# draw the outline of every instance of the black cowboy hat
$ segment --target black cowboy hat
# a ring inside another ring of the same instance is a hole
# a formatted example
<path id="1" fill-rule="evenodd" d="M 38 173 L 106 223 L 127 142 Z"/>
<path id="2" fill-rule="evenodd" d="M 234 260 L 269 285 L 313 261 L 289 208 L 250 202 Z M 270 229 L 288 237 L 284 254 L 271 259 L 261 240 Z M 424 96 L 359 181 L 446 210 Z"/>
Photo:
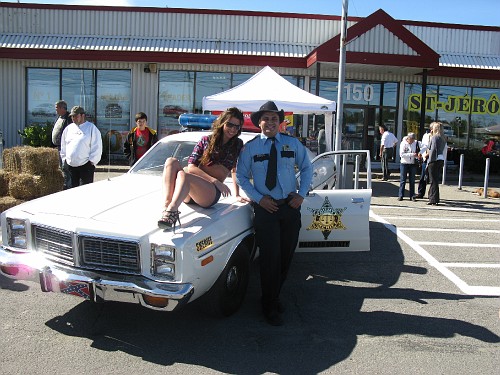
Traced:
<path id="1" fill-rule="evenodd" d="M 252 122 L 256 127 L 260 128 L 259 123 L 259 121 L 261 117 L 264 112 L 273 112 L 278 114 L 279 116 L 279 123 L 281 124 L 284 120 L 284 110 L 278 110 L 278 109 L 276 105 L 273 101 L 269 101 L 265 103 L 260 107 L 259 111 L 251 113 L 250 117 Z"/>

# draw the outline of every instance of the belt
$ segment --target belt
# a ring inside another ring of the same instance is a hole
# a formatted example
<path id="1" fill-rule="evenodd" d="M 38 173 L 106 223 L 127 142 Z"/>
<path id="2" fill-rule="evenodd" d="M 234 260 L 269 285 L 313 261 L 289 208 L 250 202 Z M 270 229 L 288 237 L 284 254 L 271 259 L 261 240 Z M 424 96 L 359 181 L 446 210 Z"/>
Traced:
<path id="1" fill-rule="evenodd" d="M 286 204 L 294 197 L 292 196 L 291 195 L 286 198 L 282 199 L 273 199 L 275 203 L 279 206 L 281 206 Z"/>
<path id="2" fill-rule="evenodd" d="M 279 206 L 281 206 L 287 203 L 287 199 L 277 199 L 279 200 L 274 199 L 274 202 Z"/>

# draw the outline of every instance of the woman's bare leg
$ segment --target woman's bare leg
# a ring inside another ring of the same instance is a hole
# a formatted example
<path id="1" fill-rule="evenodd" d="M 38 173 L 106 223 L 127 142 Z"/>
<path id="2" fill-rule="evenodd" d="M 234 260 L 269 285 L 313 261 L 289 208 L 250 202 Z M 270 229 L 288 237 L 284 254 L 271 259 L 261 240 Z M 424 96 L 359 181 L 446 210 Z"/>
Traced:
<path id="1" fill-rule="evenodd" d="M 163 173 L 162 178 L 162 185 L 164 197 L 164 203 L 165 207 L 169 206 L 172 200 L 176 184 L 176 180 L 179 172 L 182 168 L 179 162 L 176 158 L 170 157 L 165 161 Z"/>
<path id="2" fill-rule="evenodd" d="M 214 184 L 198 176 L 185 172 L 182 170 L 177 173 L 177 177 L 175 181 L 175 188 L 170 202 L 166 207 L 168 211 L 177 211 L 180 205 L 189 195 L 195 202 L 201 206 L 209 206 L 214 200 L 216 193 L 216 188 Z"/>

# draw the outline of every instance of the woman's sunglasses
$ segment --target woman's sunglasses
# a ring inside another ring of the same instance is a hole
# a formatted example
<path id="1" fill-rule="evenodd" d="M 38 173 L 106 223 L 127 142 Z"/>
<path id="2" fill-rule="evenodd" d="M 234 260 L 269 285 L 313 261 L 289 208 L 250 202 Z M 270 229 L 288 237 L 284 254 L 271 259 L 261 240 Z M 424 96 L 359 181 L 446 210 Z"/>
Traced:
<path id="1" fill-rule="evenodd" d="M 232 123 L 230 122 L 226 122 L 226 126 L 231 129 L 234 128 L 237 130 L 239 130 L 241 127 L 241 125 Z"/>

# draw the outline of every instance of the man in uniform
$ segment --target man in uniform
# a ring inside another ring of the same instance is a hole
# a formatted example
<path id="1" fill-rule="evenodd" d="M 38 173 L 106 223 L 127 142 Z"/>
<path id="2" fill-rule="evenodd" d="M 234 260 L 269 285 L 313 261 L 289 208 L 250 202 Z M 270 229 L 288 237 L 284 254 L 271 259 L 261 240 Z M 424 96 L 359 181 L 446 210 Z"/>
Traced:
<path id="1" fill-rule="evenodd" d="M 252 201 L 254 212 L 254 225 L 259 253 L 263 313 L 268 323 L 276 326 L 283 325 L 282 313 L 284 308 L 279 299 L 280 292 L 288 271 L 298 240 L 301 223 L 300 207 L 310 187 L 312 179 L 312 166 L 305 147 L 298 139 L 278 132 L 280 124 L 284 121 L 284 111 L 278 109 L 274 102 L 270 101 L 262 105 L 258 111 L 251 114 L 252 123 L 261 129 L 261 133 L 245 145 L 238 160 L 236 175 L 238 183 Z M 295 166 L 300 172 L 300 186 L 297 193 L 296 189 Z"/>

